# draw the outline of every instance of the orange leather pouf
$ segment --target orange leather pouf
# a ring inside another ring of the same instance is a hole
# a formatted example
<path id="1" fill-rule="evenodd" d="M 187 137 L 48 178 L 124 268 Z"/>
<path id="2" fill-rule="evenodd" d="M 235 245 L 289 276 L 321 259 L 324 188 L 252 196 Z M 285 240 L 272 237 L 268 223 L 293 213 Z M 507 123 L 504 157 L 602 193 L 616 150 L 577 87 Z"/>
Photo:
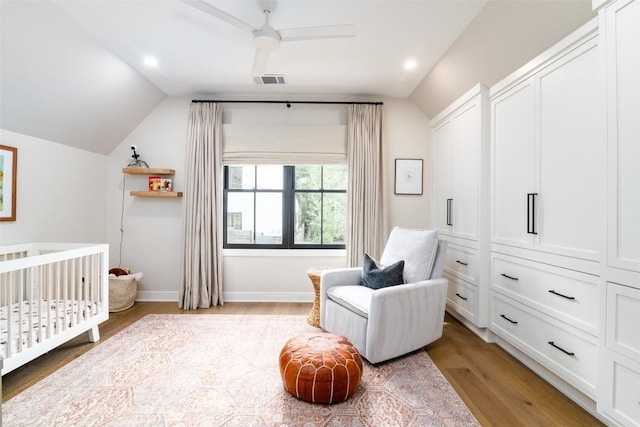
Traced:
<path id="1" fill-rule="evenodd" d="M 361 378 L 363 365 L 362 360 L 357 350 L 345 337 L 328 333 L 315 333 L 307 335 L 298 336 L 289 340 L 281 350 L 279 364 L 285 390 L 297 398 L 314 403 L 330 404 L 344 401 L 354 394 Z"/>

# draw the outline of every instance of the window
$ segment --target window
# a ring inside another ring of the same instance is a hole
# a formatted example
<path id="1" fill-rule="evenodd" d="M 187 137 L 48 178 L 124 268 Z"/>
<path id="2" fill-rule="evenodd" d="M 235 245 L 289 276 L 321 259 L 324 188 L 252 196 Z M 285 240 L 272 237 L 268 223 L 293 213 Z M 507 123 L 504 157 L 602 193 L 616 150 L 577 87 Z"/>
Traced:
<path id="1" fill-rule="evenodd" d="M 345 248 L 345 242 L 347 169 L 345 165 L 300 165 L 294 166 L 272 165 L 230 165 L 224 167 L 224 225 L 226 232 L 224 236 L 224 248 L 272 248 L 287 249 L 310 248 Z"/>

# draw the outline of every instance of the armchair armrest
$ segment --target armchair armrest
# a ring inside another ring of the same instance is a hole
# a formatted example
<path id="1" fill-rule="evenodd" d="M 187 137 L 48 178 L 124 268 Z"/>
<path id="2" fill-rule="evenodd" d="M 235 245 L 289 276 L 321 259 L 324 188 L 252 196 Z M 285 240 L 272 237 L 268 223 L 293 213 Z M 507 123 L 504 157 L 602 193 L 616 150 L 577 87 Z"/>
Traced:
<path id="1" fill-rule="evenodd" d="M 320 326 L 324 329 L 324 312 L 326 305 L 327 294 L 326 293 L 329 288 L 340 285 L 359 285 L 362 273 L 362 267 L 351 267 L 349 268 L 343 268 L 326 270 L 322 273 L 320 281 Z"/>
<path id="2" fill-rule="evenodd" d="M 446 303 L 448 280 L 444 278 L 438 278 L 415 283 L 393 286 L 373 291 L 367 329 L 367 359 L 373 363 L 391 358 L 420 348 L 441 337 Z"/>

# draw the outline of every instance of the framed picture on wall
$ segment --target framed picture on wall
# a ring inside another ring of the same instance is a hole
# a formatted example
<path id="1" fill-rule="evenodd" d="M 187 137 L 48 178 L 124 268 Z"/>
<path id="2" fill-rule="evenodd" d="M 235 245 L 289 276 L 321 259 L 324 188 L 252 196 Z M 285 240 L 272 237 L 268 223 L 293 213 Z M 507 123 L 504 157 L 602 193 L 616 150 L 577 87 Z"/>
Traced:
<path id="1" fill-rule="evenodd" d="M 0 145 L 0 221 L 16 221 L 16 194 L 17 188 L 16 184 L 17 174 L 17 148 Z"/>
<path id="2" fill-rule="evenodd" d="M 422 195 L 423 191 L 422 186 L 422 181 L 423 159 L 395 159 L 395 187 L 394 194 L 403 195 Z"/>

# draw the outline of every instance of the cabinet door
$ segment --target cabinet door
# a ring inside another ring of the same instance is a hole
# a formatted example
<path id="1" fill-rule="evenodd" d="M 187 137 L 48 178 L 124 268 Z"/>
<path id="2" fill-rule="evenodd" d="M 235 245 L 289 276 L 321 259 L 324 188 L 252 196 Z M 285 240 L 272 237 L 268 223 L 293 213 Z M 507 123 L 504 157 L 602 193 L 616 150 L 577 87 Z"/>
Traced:
<path id="1" fill-rule="evenodd" d="M 534 100 L 533 79 L 529 78 L 498 97 L 491 102 L 492 122 L 492 214 L 492 242 L 502 244 L 527 248 L 533 248 L 533 240 L 528 232 L 528 218 L 527 193 L 534 193 Z"/>
<path id="2" fill-rule="evenodd" d="M 445 233 L 449 233 L 452 229 L 449 225 L 451 203 L 447 200 L 452 199 L 451 176 L 453 164 L 453 123 L 450 119 L 432 130 L 432 137 L 433 169 L 432 222 L 434 227 Z"/>
<path id="3" fill-rule="evenodd" d="M 478 95 L 472 103 L 454 116 L 453 155 L 453 162 L 451 182 L 453 200 L 450 204 L 452 224 L 452 235 L 459 237 L 478 241 L 478 222 L 479 218 L 478 205 L 478 199 L 480 183 L 480 145 L 482 136 L 481 123 L 481 111 L 480 98 Z"/>
<path id="4" fill-rule="evenodd" d="M 538 116 L 537 126 L 536 167 L 536 250 L 598 261 L 602 239 L 601 226 L 604 220 L 605 190 L 604 186 L 606 146 L 604 142 L 605 119 L 602 113 L 603 97 L 604 93 L 599 72 L 597 41 L 592 39 L 537 73 L 535 82 Z"/>
<path id="5" fill-rule="evenodd" d="M 615 267 L 640 272 L 640 168 L 638 164 L 640 152 L 640 1 L 626 0 L 611 3 L 605 10 L 604 32 L 606 55 L 607 105 L 608 127 L 607 125 L 608 155 L 608 265 Z"/>

